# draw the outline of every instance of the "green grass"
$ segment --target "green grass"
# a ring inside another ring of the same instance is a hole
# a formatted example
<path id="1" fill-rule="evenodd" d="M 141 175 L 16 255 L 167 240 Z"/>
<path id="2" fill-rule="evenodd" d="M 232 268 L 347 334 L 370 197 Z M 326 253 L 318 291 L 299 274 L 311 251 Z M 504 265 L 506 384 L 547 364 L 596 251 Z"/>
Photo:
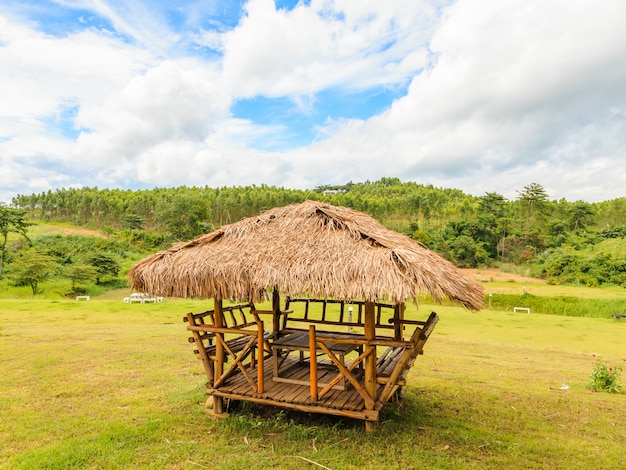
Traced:
<path id="1" fill-rule="evenodd" d="M 626 312 L 626 297 L 620 298 L 596 298 L 592 299 L 579 297 L 562 297 L 564 296 L 552 297 L 540 296 L 529 294 L 516 295 L 504 294 L 493 294 L 490 300 L 493 308 L 510 312 L 514 311 L 515 307 L 521 307 L 530 308 L 533 313 L 540 313 L 556 315 L 588 317 L 611 318 L 613 314 Z"/>
<path id="2" fill-rule="evenodd" d="M 71 223 L 59 222 L 43 222 L 37 219 L 38 220 L 30 220 L 31 225 L 29 226 L 27 231 L 28 237 L 32 239 L 44 235 L 61 235 L 69 233 L 81 233 L 87 235 L 98 236 L 102 236 L 101 232 L 83 227 L 79 227 Z M 9 232 L 9 240 L 19 239 L 21 237 L 13 232 Z"/>
<path id="3" fill-rule="evenodd" d="M 362 422 L 247 405 L 231 408 L 231 417 L 218 421 L 204 414 L 204 376 L 201 364 L 193 355 L 181 316 L 211 306 L 208 301 L 167 299 L 161 304 L 123 304 L 120 290 L 107 298 L 83 301 L 0 299 L 0 355 L 3 367 L 0 384 L 0 469 L 123 468 L 222 469 L 319 468 L 304 459 L 335 469 L 486 468 L 621 468 L 626 437 L 626 394 L 591 393 L 586 386 L 597 357 L 617 366 L 624 364 L 626 323 L 605 319 L 516 314 L 485 310 L 477 314 L 453 307 L 422 305 L 418 314 L 414 307 L 407 309 L 409 317 L 424 317 L 433 308 L 442 318 L 410 373 L 402 402 L 390 403 L 383 411 L 379 429 L 367 436 Z"/>
<path id="4" fill-rule="evenodd" d="M 603 299 L 620 298 L 622 299 L 626 297 L 626 291 L 623 287 L 613 286 L 590 287 L 582 286 L 552 285 L 539 282 L 532 282 L 482 281 L 486 294 L 490 293 L 494 294 L 496 293 L 518 295 L 529 294 L 550 297 L 572 297 L 592 299 Z"/>

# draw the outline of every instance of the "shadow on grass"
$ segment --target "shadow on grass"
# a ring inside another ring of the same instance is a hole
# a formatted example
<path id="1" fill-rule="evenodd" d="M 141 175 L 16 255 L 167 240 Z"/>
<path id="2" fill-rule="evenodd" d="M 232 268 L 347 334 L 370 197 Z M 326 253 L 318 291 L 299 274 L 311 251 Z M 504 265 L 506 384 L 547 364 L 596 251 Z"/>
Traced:
<path id="1" fill-rule="evenodd" d="M 237 432 L 258 428 L 260 433 L 283 430 L 295 435 L 301 432 L 303 437 L 310 438 L 321 432 L 338 430 L 365 434 L 365 426 L 364 421 L 356 419 L 325 414 L 304 412 L 293 410 L 241 401 L 227 401 L 225 405 L 230 417 L 218 421 L 218 427 L 225 430 Z M 427 405 L 414 391 L 395 396 L 381 411 L 378 428 L 374 434 L 384 433 L 391 434 L 397 432 L 418 431 L 423 428 L 424 424 L 432 422 L 433 418 Z"/>

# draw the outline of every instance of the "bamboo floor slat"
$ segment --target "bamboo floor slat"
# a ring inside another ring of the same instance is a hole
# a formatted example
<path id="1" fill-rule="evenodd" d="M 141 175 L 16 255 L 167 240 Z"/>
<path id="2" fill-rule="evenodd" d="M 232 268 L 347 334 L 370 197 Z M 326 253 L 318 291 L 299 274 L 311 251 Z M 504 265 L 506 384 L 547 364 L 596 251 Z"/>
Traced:
<path id="1" fill-rule="evenodd" d="M 363 398 L 352 386 L 348 386 L 346 390 L 332 389 L 318 401 L 310 399 L 310 386 L 281 382 L 272 380 L 273 370 L 267 363 L 264 372 L 264 393 L 260 394 L 252 388 L 241 372 L 237 371 L 216 390 L 211 389 L 208 393 L 220 395 L 238 396 L 245 401 L 246 397 L 258 398 L 273 401 L 279 407 L 281 403 L 288 403 L 341 410 L 361 411 L 365 409 L 365 404 Z M 309 380 L 309 361 L 299 364 L 297 359 L 288 357 L 281 368 L 281 375 L 285 378 L 307 381 Z M 327 383 L 337 375 L 338 370 L 322 365 L 318 370 L 318 382 Z M 249 375 L 256 381 L 257 371 L 256 367 L 248 370 Z M 354 370 L 356 376 L 362 375 L 359 370 Z M 324 387 L 318 386 L 319 391 Z"/>

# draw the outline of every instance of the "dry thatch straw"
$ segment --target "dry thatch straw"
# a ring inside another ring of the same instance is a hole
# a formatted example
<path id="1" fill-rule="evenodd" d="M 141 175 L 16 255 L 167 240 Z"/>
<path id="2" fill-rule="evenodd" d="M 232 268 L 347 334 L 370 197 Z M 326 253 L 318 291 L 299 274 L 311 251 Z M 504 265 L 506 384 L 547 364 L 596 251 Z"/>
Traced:
<path id="1" fill-rule="evenodd" d="M 129 274 L 133 289 L 161 296 L 218 298 L 259 301 L 267 290 L 277 286 L 280 292 L 291 296 L 306 295 L 319 298 L 360 299 L 371 301 L 387 299 L 393 302 L 403 302 L 410 298 L 417 300 L 417 293 L 430 293 L 435 300 L 449 298 L 471 309 L 479 310 L 483 304 L 483 287 L 449 262 L 406 236 L 387 229 L 368 215 L 351 209 L 314 201 L 274 209 L 229 225 L 191 241 L 173 245 L 170 249 L 154 254 L 135 264 Z"/>

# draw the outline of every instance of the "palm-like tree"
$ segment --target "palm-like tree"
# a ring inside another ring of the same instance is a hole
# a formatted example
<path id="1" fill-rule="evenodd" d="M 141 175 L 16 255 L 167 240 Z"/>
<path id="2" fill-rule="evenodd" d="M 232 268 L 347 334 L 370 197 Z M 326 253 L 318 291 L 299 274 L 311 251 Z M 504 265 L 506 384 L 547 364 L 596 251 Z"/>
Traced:
<path id="1" fill-rule="evenodd" d="M 532 183 L 523 187 L 523 190 L 517 191 L 519 195 L 518 200 L 522 201 L 526 206 L 526 223 L 525 230 L 528 234 L 530 227 L 530 222 L 533 211 L 536 209 L 540 211 L 544 208 L 549 199 L 548 195 L 544 188 L 539 183 Z"/>
<path id="2" fill-rule="evenodd" d="M 27 229 L 31 224 L 25 220 L 25 211 L 15 209 L 8 207 L 4 204 L 0 202 L 0 234 L 1 238 L 0 253 L 0 277 L 1 277 L 6 258 L 7 244 L 9 233 L 16 233 L 24 238 L 28 241 L 30 241 L 27 235 Z"/>

